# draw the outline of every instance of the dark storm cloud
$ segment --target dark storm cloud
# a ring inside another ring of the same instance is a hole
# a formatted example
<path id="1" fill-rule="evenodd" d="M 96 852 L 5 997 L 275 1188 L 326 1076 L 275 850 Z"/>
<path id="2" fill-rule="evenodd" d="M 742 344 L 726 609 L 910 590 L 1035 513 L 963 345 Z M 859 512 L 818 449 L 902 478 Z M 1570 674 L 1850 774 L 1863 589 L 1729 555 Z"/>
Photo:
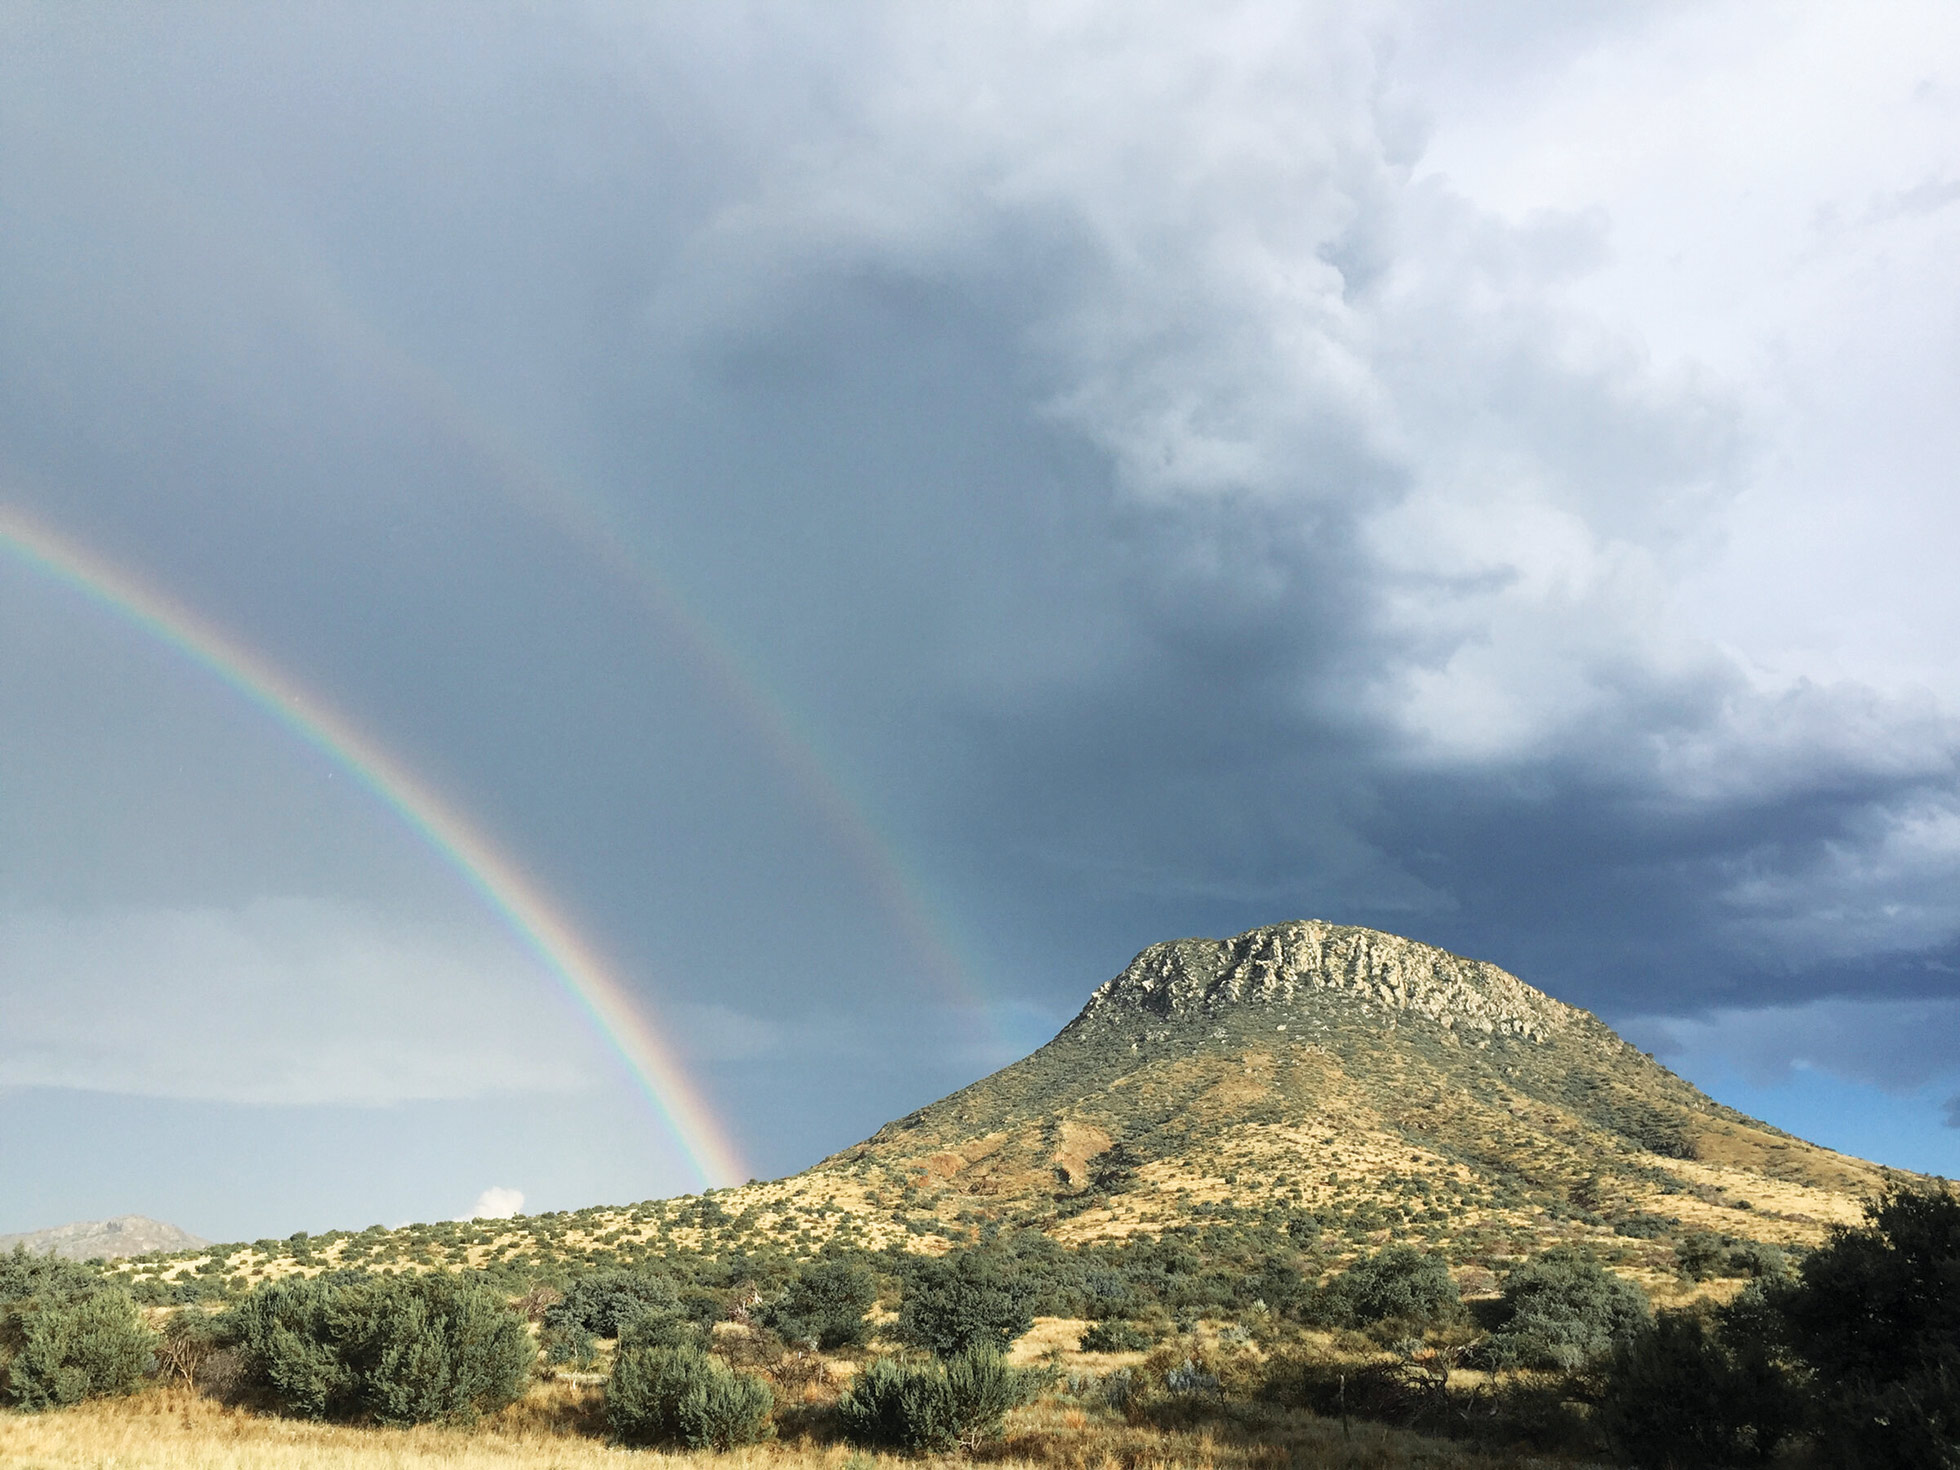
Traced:
<path id="1" fill-rule="evenodd" d="M 1614 250 L 1614 221 L 1590 210 L 1501 218 L 1424 168 L 1438 45 L 1421 11 L 1253 6 L 945 15 L 894 7 L 585 8 L 573 22 L 518 10 L 379 7 L 306 19 L 152 17 L 113 31 L 41 11 L 19 33 L 5 116 L 23 229 L 7 232 L 1 424 L 12 494 L 180 589 L 340 700 L 484 814 L 685 1017 L 702 1064 L 774 1166 L 789 1166 L 971 1073 L 976 1054 L 882 1045 L 911 1026 L 952 1042 L 967 1030 L 868 867 L 630 579 L 592 559 L 597 523 L 710 619 L 878 830 L 1013 1031 L 986 1059 L 1033 1039 L 1148 941 L 1308 915 L 1376 924 L 1488 957 L 1611 1017 L 1845 997 L 1946 997 L 1959 930 L 1953 716 L 1933 698 L 1762 675 L 1694 623 L 1677 595 L 1766 446 L 1746 386 L 1671 368 L 1567 298 Z M 1623 32 L 1631 10 L 1552 36 L 1507 9 L 1476 40 L 1521 69 Z"/>

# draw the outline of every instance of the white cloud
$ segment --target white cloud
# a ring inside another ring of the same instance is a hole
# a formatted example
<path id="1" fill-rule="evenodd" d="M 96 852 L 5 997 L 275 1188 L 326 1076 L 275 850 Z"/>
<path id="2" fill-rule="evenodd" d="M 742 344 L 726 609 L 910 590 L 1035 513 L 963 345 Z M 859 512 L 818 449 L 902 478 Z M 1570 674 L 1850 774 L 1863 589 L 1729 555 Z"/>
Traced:
<path id="1" fill-rule="evenodd" d="M 44 911 L 0 913 L 0 986 L 8 1021 L 0 1037 L 0 1085 L 52 1087 L 250 1103 L 376 1105 L 416 1099 L 467 1098 L 497 1093 L 576 1090 L 590 1084 L 590 1048 L 539 968 L 496 935 L 416 924 L 334 902 L 268 898 L 235 909 L 133 908 L 77 915 Z"/>
<path id="2" fill-rule="evenodd" d="M 497 1220 L 514 1218 L 521 1213 L 525 1197 L 522 1191 L 502 1186 L 493 1186 L 481 1192 L 466 1219 L 484 1219 Z"/>

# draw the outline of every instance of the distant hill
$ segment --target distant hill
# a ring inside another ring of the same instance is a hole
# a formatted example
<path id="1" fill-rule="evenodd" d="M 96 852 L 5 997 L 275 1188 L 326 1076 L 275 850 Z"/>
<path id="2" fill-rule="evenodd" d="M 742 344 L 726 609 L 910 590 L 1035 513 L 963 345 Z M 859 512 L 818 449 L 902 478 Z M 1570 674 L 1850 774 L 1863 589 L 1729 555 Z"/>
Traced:
<path id="1" fill-rule="evenodd" d="M 30 1251 L 79 1261 L 95 1258 L 116 1259 L 158 1252 L 175 1252 L 207 1247 L 211 1242 L 167 1223 L 134 1214 L 103 1221 L 76 1222 L 33 1232 L 0 1235 L 0 1250 L 9 1251 L 22 1244 Z"/>
<path id="2" fill-rule="evenodd" d="M 1027 1057 L 896 1122 L 796 1176 L 692 1197 L 548 1215 L 300 1237 L 127 1263 L 135 1278 L 242 1282 L 281 1272 L 351 1265 L 465 1265 L 522 1273 L 531 1264 L 587 1265 L 687 1251 L 811 1254 L 830 1242 L 934 1252 L 1020 1227 L 1077 1243 L 1193 1228 L 1276 1233 L 1328 1263 L 1394 1238 L 1445 1252 L 1462 1267 L 1493 1264 L 1564 1242 L 1583 1243 L 1632 1274 L 1671 1278 L 1680 1241 L 1706 1234 L 1798 1246 L 1821 1243 L 1834 1223 L 1854 1223 L 1889 1171 L 1816 1146 L 1717 1103 L 1583 1011 L 1561 1003 L 1493 965 L 1369 929 L 1302 920 L 1227 938 L 1154 944 L 1098 990 L 1058 1037 Z"/>

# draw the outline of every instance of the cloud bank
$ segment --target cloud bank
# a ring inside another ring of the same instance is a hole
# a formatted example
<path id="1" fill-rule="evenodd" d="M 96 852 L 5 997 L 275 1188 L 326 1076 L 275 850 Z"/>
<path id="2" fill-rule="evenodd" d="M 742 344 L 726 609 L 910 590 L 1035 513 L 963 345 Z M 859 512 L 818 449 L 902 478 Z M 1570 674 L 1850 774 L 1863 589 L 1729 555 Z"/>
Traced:
<path id="1" fill-rule="evenodd" d="M 237 910 L 124 910 L 78 916 L 47 912 L 0 914 L 0 970 L 8 979 L 8 1024 L 0 1045 L 0 1086 L 60 1088 L 279 1106 L 357 1105 L 577 1090 L 591 1086 L 599 1065 L 569 1016 L 558 1013 L 545 976 L 493 936 L 434 930 L 341 905 L 309 900 L 263 900 Z"/>

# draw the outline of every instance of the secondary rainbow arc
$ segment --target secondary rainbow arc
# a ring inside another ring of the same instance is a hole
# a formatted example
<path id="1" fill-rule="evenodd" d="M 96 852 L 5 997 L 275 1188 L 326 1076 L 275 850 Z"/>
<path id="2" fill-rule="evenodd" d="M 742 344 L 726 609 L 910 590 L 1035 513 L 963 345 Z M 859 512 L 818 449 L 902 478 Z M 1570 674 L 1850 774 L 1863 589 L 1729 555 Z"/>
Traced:
<path id="1" fill-rule="evenodd" d="M 749 1172 L 735 1146 L 647 1013 L 646 1003 L 630 994 L 593 945 L 579 934 L 532 878 L 470 819 L 330 705 L 260 655 L 140 579 L 13 508 L 0 505 L 0 549 L 176 650 L 257 706 L 359 781 L 452 867 L 539 961 L 596 1028 L 664 1119 L 701 1181 L 708 1186 L 740 1182 Z"/>

